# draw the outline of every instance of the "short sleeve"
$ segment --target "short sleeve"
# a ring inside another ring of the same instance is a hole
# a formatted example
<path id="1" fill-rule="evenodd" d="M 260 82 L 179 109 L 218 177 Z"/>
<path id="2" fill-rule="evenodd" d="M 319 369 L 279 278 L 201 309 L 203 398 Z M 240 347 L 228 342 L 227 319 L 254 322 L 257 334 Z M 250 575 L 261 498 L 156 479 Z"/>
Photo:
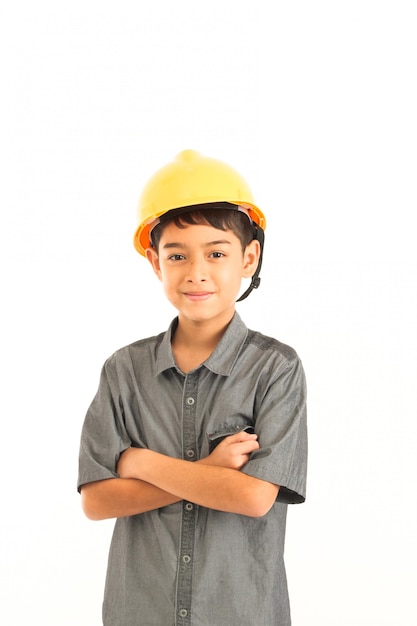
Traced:
<path id="1" fill-rule="evenodd" d="M 277 500 L 284 503 L 303 503 L 306 495 L 307 452 L 306 389 L 305 376 L 301 361 L 296 357 L 283 365 L 278 363 L 275 371 L 270 372 L 270 381 L 259 405 L 255 419 L 255 430 L 261 448 L 253 453 L 250 460 L 242 470 L 247 474 L 277 484 L 280 488 Z"/>
<path id="2" fill-rule="evenodd" d="M 102 370 L 98 390 L 87 412 L 82 430 L 79 456 L 78 491 L 83 484 L 95 481 L 117 477 L 116 467 L 120 454 L 132 444 L 124 426 L 122 403 L 120 397 L 118 379 L 115 364 L 110 358 L 105 364 Z"/>

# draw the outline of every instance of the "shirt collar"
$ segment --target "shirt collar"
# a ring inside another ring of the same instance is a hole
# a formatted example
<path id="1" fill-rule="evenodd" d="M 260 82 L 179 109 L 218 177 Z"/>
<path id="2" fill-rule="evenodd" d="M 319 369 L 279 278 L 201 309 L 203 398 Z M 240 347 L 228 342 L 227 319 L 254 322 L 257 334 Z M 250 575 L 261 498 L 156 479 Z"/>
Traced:
<path id="1" fill-rule="evenodd" d="M 208 359 L 203 364 L 203 366 L 215 373 L 220 375 L 229 376 L 233 368 L 235 362 L 248 334 L 248 329 L 236 311 L 234 316 L 228 326 L 222 338 Z M 168 369 L 177 367 L 175 361 L 172 351 L 171 342 L 171 338 L 178 324 L 178 318 L 175 318 L 171 323 L 169 328 L 166 333 L 162 335 L 162 340 L 157 349 L 155 375 L 157 375 Z"/>

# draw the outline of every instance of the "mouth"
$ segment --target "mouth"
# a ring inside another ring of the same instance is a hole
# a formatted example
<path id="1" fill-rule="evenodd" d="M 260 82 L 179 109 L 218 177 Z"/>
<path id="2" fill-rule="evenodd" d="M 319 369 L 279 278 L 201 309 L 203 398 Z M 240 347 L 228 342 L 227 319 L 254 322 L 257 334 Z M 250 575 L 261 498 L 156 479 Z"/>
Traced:
<path id="1" fill-rule="evenodd" d="M 185 292 L 184 294 L 189 300 L 194 301 L 202 301 L 207 299 L 211 297 L 213 292 L 209 292 L 206 291 L 202 292 Z"/>

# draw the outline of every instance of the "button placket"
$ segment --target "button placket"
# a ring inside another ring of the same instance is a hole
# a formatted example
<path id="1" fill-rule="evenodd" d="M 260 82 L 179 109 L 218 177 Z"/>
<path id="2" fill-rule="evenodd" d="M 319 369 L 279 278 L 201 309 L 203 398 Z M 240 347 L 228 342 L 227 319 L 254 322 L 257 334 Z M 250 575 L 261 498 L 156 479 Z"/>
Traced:
<path id="1" fill-rule="evenodd" d="M 178 625 L 187 626 L 191 624 L 192 583 L 195 530 L 197 507 L 189 502 L 183 502 L 180 548 L 180 555 L 178 567 L 177 603 L 178 610 L 177 615 Z M 198 371 L 186 376 L 183 391 L 182 432 L 182 452 L 183 458 L 193 462 L 197 457 L 197 443 L 195 427 L 199 373 Z"/>

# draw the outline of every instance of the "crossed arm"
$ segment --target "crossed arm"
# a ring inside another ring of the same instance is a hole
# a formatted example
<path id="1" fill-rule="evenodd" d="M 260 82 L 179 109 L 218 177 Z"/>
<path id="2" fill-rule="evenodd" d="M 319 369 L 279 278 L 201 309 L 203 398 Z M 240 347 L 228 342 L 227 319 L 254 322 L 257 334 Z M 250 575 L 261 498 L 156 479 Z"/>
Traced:
<path id="1" fill-rule="evenodd" d="M 271 483 L 243 474 L 240 470 L 248 461 L 251 453 L 259 447 L 256 436 L 245 432 L 241 432 L 224 439 L 208 457 L 195 462 L 191 462 L 173 458 L 147 449 L 129 448 L 121 455 L 117 469 L 120 478 L 108 479 L 86 484 L 81 489 L 83 510 L 88 518 L 95 520 L 133 515 L 156 509 L 182 500 L 186 500 L 208 508 L 255 517 L 260 517 L 267 513 L 276 499 L 279 487 Z"/>

